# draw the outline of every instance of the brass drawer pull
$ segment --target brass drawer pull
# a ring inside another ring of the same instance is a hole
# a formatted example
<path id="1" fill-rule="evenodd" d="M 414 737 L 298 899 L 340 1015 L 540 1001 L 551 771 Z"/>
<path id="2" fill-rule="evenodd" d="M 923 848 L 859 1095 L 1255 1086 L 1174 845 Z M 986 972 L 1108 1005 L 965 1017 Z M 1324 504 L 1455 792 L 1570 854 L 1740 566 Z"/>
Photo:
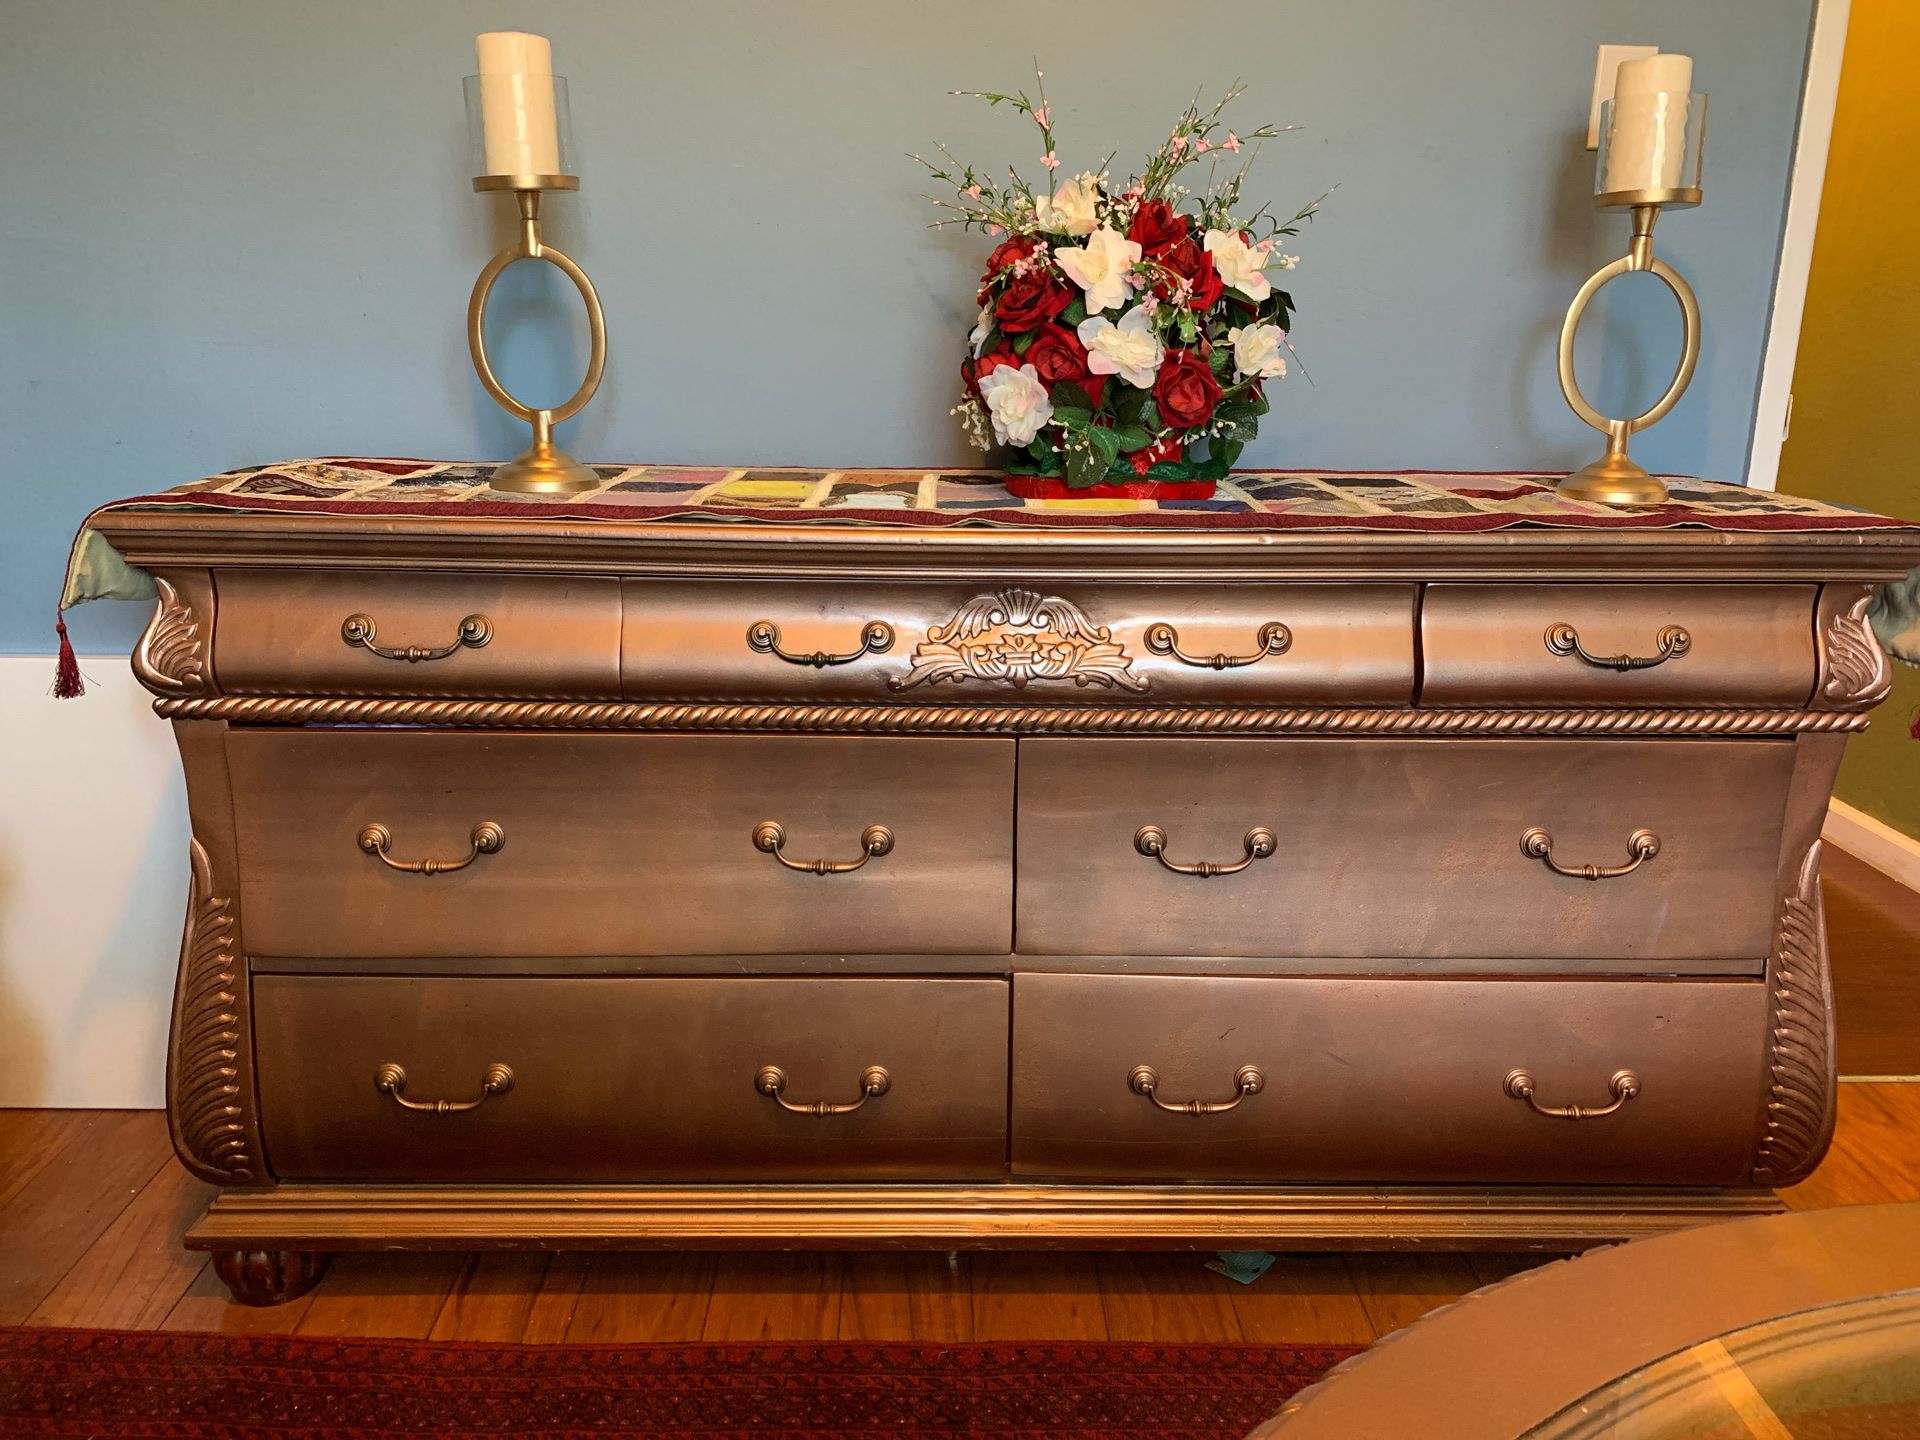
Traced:
<path id="1" fill-rule="evenodd" d="M 1273 621 L 1262 625 L 1256 635 L 1257 650 L 1248 655 L 1230 655 L 1223 653 L 1208 655 L 1189 655 L 1179 648 L 1177 630 L 1171 625 L 1161 622 L 1154 623 L 1145 630 L 1143 639 L 1147 649 L 1153 654 L 1171 657 L 1188 666 L 1218 670 L 1248 666 L 1264 658 L 1283 654 L 1290 648 L 1292 637 L 1289 628 L 1281 622 Z"/>
<path id="2" fill-rule="evenodd" d="M 1275 853 L 1278 842 L 1274 832 L 1264 827 L 1251 828 L 1244 837 L 1245 858 L 1236 863 L 1222 863 L 1205 861 L 1186 864 L 1171 861 L 1164 855 L 1168 839 L 1165 831 L 1157 826 L 1148 825 L 1139 829 L 1134 838 L 1135 848 L 1141 855 L 1158 859 L 1162 866 L 1173 872 L 1205 878 L 1238 873 L 1248 868 L 1255 859 L 1267 858 Z"/>
<path id="3" fill-rule="evenodd" d="M 1265 1074 L 1256 1066 L 1244 1065 L 1237 1070 L 1234 1077 L 1236 1093 L 1233 1099 L 1224 1101 L 1191 1100 L 1171 1103 L 1160 1098 L 1157 1092 L 1159 1078 L 1152 1066 L 1138 1065 L 1128 1075 L 1128 1085 L 1133 1092 L 1147 1098 L 1158 1108 L 1169 1112 L 1198 1116 L 1216 1114 L 1234 1109 L 1248 1096 L 1260 1093 L 1265 1087 Z"/>
<path id="4" fill-rule="evenodd" d="M 1536 1098 L 1534 1077 L 1525 1069 L 1515 1069 L 1508 1074 L 1504 1083 L 1504 1091 L 1508 1096 L 1525 1101 L 1536 1113 L 1546 1117 L 1573 1120 L 1603 1116 L 1616 1112 L 1642 1091 L 1637 1074 L 1629 1070 L 1616 1071 L 1610 1078 L 1608 1089 L 1613 1098 L 1611 1104 L 1597 1107 L 1541 1105 Z"/>
<path id="5" fill-rule="evenodd" d="M 432 1101 L 409 1100 L 403 1093 L 407 1080 L 406 1072 L 399 1064 L 387 1063 L 377 1069 L 374 1079 L 375 1090 L 389 1096 L 404 1109 L 437 1114 L 460 1113 L 476 1109 L 490 1096 L 507 1094 L 514 1086 L 514 1074 L 506 1064 L 490 1064 L 483 1073 L 481 1093 L 477 1098 L 467 1101 L 436 1100 Z"/>
<path id="6" fill-rule="evenodd" d="M 831 861 L 824 858 L 797 862 L 785 856 L 782 850 L 786 840 L 784 828 L 777 822 L 769 820 L 759 823 L 752 832 L 752 842 L 757 849 L 771 855 L 782 865 L 790 869 L 818 875 L 840 874 L 858 870 L 871 859 L 889 854 L 895 846 L 895 835 L 884 825 L 869 825 L 860 835 L 862 853 L 859 858 L 849 861 Z"/>
<path id="7" fill-rule="evenodd" d="M 1545 628 L 1544 639 L 1547 650 L 1557 656 L 1573 656 L 1589 666 L 1621 672 L 1649 669 L 1686 655 L 1692 646 L 1688 630 L 1676 625 L 1663 626 L 1656 634 L 1657 655 L 1642 657 L 1621 654 L 1610 656 L 1595 656 L 1584 649 L 1574 626 L 1565 622 L 1556 622 Z"/>
<path id="8" fill-rule="evenodd" d="M 474 825 L 470 838 L 471 849 L 468 855 L 456 861 L 423 860 L 417 861 L 397 861 L 388 853 L 393 839 L 390 832 L 382 823 L 369 823 L 358 835 L 358 845 L 363 851 L 378 858 L 382 863 L 395 870 L 429 876 L 460 870 L 472 864 L 479 855 L 498 852 L 504 845 L 504 831 L 496 822 L 484 821 Z"/>
<path id="9" fill-rule="evenodd" d="M 780 631 L 773 622 L 762 620 L 750 625 L 746 637 L 749 648 L 758 653 L 769 654 L 790 664 L 822 668 L 848 664 L 869 653 L 878 654 L 888 651 L 894 643 L 895 631 L 884 621 L 870 621 L 864 626 L 860 648 L 843 654 L 832 654 L 822 651 L 807 653 L 789 652 L 780 648 Z"/>
<path id="10" fill-rule="evenodd" d="M 833 1102 L 823 1101 L 794 1103 L 785 1098 L 784 1092 L 788 1081 L 785 1073 L 779 1066 L 770 1065 L 760 1068 L 755 1077 L 755 1087 L 758 1092 L 771 1098 L 782 1108 L 793 1113 L 822 1117 L 848 1114 L 861 1108 L 869 1099 L 887 1094 L 891 1087 L 891 1077 L 886 1069 L 877 1065 L 867 1067 L 860 1074 L 860 1098 L 850 1102 Z"/>
<path id="11" fill-rule="evenodd" d="M 342 639 L 348 646 L 363 648 L 379 658 L 414 663 L 446 658 L 462 648 L 480 648 L 489 643 L 494 631 L 490 620 L 482 614 L 472 614 L 460 619 L 455 639 L 447 645 L 435 648 L 413 646 L 390 648 L 374 644 L 376 629 L 374 619 L 364 613 L 357 613 L 346 617 L 341 626 Z"/>
<path id="12" fill-rule="evenodd" d="M 1631 860 L 1626 864 L 1614 866 L 1565 866 L 1554 860 L 1552 853 L 1552 837 L 1543 829 L 1535 827 L 1526 831 L 1521 838 L 1520 845 L 1524 855 L 1541 860 L 1558 875 L 1594 881 L 1619 877 L 1633 872 L 1644 862 L 1658 855 L 1662 844 L 1653 832 L 1643 829 L 1634 831 L 1626 843 Z"/>

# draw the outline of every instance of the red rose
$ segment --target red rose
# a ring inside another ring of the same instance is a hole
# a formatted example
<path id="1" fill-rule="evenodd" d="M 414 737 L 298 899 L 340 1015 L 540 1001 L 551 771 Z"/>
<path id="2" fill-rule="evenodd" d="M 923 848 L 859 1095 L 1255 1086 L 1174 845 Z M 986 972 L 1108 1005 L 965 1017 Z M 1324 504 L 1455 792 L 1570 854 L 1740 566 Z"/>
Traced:
<path id="1" fill-rule="evenodd" d="M 1104 390 L 1105 378 L 1093 376 L 1089 368 L 1086 350 L 1072 329 L 1058 324 L 1048 324 L 1037 331 L 1023 358 L 1025 363 L 1033 365 L 1039 377 L 1049 388 L 1060 382 L 1071 382 L 1081 387 L 1097 408 Z"/>
<path id="2" fill-rule="evenodd" d="M 995 316 L 1000 329 L 1011 335 L 1033 330 L 1058 316 L 1072 302 L 1074 291 L 1057 279 L 1039 270 L 1032 270 L 1013 278 L 996 302 Z"/>
<path id="3" fill-rule="evenodd" d="M 1165 461 L 1177 461 L 1181 458 L 1182 444 L 1177 438 L 1171 436 L 1159 442 L 1127 454 L 1123 458 L 1127 460 L 1137 475 L 1144 478 L 1153 465 Z"/>
<path id="4" fill-rule="evenodd" d="M 1221 398 L 1221 390 L 1206 359 L 1194 350 L 1169 350 L 1164 357 L 1154 387 L 1154 398 L 1163 420 L 1173 428 L 1188 429 L 1205 423 L 1212 415 Z"/>
<path id="5" fill-rule="evenodd" d="M 1129 229 L 1128 239 L 1140 244 L 1144 253 L 1151 257 L 1160 248 L 1185 240 L 1189 234 L 1189 223 L 1186 217 L 1177 214 L 1168 202 L 1161 200 L 1149 200 L 1140 206 Z"/>
<path id="6" fill-rule="evenodd" d="M 977 394 L 980 380 L 993 370 L 1003 365 L 1018 367 L 1022 363 L 1009 346 L 1003 345 L 998 349 L 977 359 L 969 358 L 963 360 L 961 371 L 963 382 Z"/>
<path id="7" fill-rule="evenodd" d="M 1210 309 L 1220 300 L 1225 288 L 1211 255 L 1190 237 L 1165 248 L 1152 258 L 1167 269 L 1187 280 L 1190 287 L 1188 307 L 1202 311 Z M 1162 299 L 1170 299 L 1173 287 L 1169 281 L 1163 279 L 1155 285 L 1155 291 Z"/>
<path id="8" fill-rule="evenodd" d="M 1015 236 L 1002 241 L 990 255 L 986 269 L 981 278 L 983 283 L 989 282 L 1014 264 L 1032 254 L 1037 244 L 1030 236 Z"/>
<path id="9" fill-rule="evenodd" d="M 1199 265 L 1196 272 L 1189 275 L 1192 287 L 1188 302 L 1189 308 L 1202 312 L 1210 310 L 1219 302 L 1225 290 L 1224 280 L 1219 274 L 1212 255 L 1202 251 Z"/>

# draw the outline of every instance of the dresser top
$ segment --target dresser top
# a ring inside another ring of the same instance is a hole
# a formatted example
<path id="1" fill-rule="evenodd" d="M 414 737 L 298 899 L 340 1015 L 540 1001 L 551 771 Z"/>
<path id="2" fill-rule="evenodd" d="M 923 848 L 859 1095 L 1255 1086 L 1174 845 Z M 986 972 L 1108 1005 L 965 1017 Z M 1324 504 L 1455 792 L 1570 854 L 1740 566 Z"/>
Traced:
<path id="1" fill-rule="evenodd" d="M 599 488 L 574 496 L 508 495 L 488 489 L 491 464 L 333 457 L 247 468 L 96 510 L 76 546 L 68 600 L 114 595 L 111 581 L 86 578 L 102 540 L 132 564 L 347 565 L 391 564 L 640 573 L 920 575 L 987 571 L 1244 578 L 1466 577 L 1893 578 L 1920 561 L 1920 525 L 1711 481 L 1673 480 L 1670 503 L 1632 512 L 1560 498 L 1549 475 L 1406 472 L 1239 471 L 1205 500 L 1027 500 L 1009 493 L 1000 472 L 601 465 Z"/>

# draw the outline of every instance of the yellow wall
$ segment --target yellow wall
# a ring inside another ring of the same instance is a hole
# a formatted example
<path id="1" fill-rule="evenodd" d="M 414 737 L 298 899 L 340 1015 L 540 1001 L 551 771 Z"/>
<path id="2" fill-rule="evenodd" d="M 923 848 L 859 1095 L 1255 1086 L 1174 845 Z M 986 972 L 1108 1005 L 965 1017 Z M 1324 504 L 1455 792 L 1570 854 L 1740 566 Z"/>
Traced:
<path id="1" fill-rule="evenodd" d="M 1920 520 L 1920 0 L 1853 0 L 1804 322 L 1793 384 L 1794 404 L 1790 438 L 1782 453 L 1779 489 Z M 1910 835 L 1920 836 L 1920 742 L 1909 737 L 1908 726 L 1920 704 L 1920 670 L 1896 663 L 1894 691 L 1866 733 L 1853 739 L 1839 779 L 1839 797 Z"/>

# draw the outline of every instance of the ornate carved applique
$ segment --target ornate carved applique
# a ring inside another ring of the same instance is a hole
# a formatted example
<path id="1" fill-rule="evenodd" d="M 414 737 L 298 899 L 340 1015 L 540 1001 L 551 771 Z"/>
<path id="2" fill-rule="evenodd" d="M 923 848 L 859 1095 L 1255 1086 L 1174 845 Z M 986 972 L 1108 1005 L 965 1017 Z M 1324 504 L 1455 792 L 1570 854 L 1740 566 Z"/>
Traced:
<path id="1" fill-rule="evenodd" d="M 1843 607 L 1835 607 L 1828 616 L 1821 638 L 1821 667 L 1819 693 L 1825 704 L 1842 709 L 1867 709 L 1881 702 L 1891 689 L 1892 677 L 1889 660 L 1866 618 L 1872 599 L 1871 591 L 1862 586 L 1857 598 Z"/>
<path id="2" fill-rule="evenodd" d="M 154 577 L 160 603 L 132 655 L 132 668 L 143 686 L 164 697 L 204 694 L 208 689 L 202 628 L 192 608 L 165 577 Z"/>
<path id="3" fill-rule="evenodd" d="M 1785 897 L 1768 979 L 1772 1008 L 1768 1055 L 1769 1091 L 1762 1134 L 1755 1154 L 1753 1178 L 1758 1185 L 1788 1185 L 1807 1176 L 1823 1152 L 1833 1125 L 1832 1054 L 1830 986 L 1818 876 L 1821 843 L 1815 840 L 1804 859 L 1795 891 Z"/>
<path id="4" fill-rule="evenodd" d="M 243 1018 L 236 921 L 232 899 L 214 895 L 209 857 L 198 839 L 191 841 L 192 884 L 182 956 L 173 1055 L 173 1086 L 170 1105 L 182 1158 L 204 1178 L 220 1183 L 243 1184 L 255 1179 L 256 1153 L 241 1054 Z"/>
<path id="5" fill-rule="evenodd" d="M 913 652 L 909 674 L 889 680 L 892 690 L 907 690 L 923 683 L 983 681 L 1023 688 L 1032 681 L 1071 680 L 1078 686 L 1099 685 L 1138 693 L 1147 689 L 1147 681 L 1131 673 L 1131 659 L 1107 628 L 1094 625 L 1082 610 L 1067 600 L 1023 589 L 1009 589 L 968 601 L 947 624 L 930 627 L 926 639 Z"/>

